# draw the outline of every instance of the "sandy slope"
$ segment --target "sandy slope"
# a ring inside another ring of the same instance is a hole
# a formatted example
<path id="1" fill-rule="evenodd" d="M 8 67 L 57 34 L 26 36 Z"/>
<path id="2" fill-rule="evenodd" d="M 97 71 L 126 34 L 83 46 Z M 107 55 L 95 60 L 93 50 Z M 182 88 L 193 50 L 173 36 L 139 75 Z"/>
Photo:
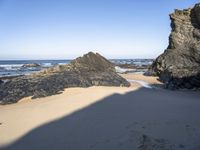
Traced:
<path id="1" fill-rule="evenodd" d="M 169 91 L 161 89 L 147 89 L 133 83 L 130 88 L 116 87 L 101 87 L 79 88 L 74 88 L 66 89 L 62 94 L 34 100 L 27 98 L 16 104 L 9 105 L 0 107 L 0 140 L 0 146 L 11 145 L 4 149 L 30 150 L 39 149 L 60 150 L 58 149 L 77 150 L 103 150 L 120 150 L 139 149 L 144 150 L 153 149 L 157 150 L 176 149 L 185 149 L 200 150 L 200 121 L 199 117 L 200 111 L 200 92 L 193 92 Z M 160 84 L 155 78 L 149 77 L 145 77 L 141 75 L 122 75 L 129 79 L 134 79 L 143 80 L 152 84 Z"/>

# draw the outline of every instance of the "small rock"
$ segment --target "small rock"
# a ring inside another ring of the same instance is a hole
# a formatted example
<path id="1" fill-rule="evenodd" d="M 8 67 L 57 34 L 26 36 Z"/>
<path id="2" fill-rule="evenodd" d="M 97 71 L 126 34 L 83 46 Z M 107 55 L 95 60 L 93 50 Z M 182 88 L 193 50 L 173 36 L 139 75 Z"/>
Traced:
<path id="1" fill-rule="evenodd" d="M 28 67 L 26 68 L 31 67 L 40 67 L 40 65 L 36 63 L 31 63 L 33 64 L 25 64 L 21 67 Z"/>

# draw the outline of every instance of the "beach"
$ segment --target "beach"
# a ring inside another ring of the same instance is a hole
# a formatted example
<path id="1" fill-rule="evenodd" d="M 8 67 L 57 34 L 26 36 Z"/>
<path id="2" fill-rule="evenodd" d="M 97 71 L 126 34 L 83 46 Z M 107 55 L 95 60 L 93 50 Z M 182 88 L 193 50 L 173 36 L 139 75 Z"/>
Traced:
<path id="1" fill-rule="evenodd" d="M 0 147 L 3 149 L 27 149 L 31 150 L 36 149 L 50 149 L 48 150 L 65 149 L 72 150 L 85 149 L 100 150 L 104 149 L 109 150 L 118 150 L 138 149 L 142 150 L 151 149 L 159 149 L 163 150 L 170 149 L 196 149 L 200 148 L 200 122 L 199 117 L 200 111 L 199 107 L 200 103 L 200 93 L 195 91 L 174 91 L 166 90 L 159 86 L 161 88 L 147 88 L 137 82 L 132 82 L 130 87 L 114 87 L 94 86 L 87 88 L 67 88 L 60 94 L 32 100 L 30 97 L 25 98 L 14 104 L 0 106 Z M 132 80 L 143 81 L 150 85 L 162 85 L 157 79 L 157 77 L 147 77 L 141 74 L 123 74 L 122 76 L 128 80 Z"/>
<path id="2" fill-rule="evenodd" d="M 112 0 L 108 1 L 87 1 L 79 0 L 67 1 L 45 0 L 41 1 L 27 0 L 0 0 L 1 35 L 0 46 L 0 150 L 200 150 L 200 13 L 200 2 L 196 0 L 184 1 L 135 1 L 131 0 L 123 1 Z"/>

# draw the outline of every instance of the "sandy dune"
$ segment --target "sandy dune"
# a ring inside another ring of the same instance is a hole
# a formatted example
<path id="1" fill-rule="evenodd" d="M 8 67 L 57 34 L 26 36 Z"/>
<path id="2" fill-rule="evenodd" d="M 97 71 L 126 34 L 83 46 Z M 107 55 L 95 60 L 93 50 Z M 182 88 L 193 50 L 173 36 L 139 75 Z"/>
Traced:
<path id="1" fill-rule="evenodd" d="M 172 150 L 185 149 L 200 150 L 200 121 L 199 117 L 200 111 L 200 93 L 193 91 L 169 91 L 162 89 L 150 89 L 144 88 L 139 85 L 132 84 L 131 88 L 115 87 L 104 87 L 74 88 L 66 89 L 62 94 L 34 100 L 27 98 L 16 104 L 9 105 L 0 107 L 0 145 L 2 149 L 31 150 L 42 150 L 46 149 L 53 150 L 65 149 L 70 150 L 127 150 L 131 149 L 136 150 Z M 160 84 L 155 78 L 153 79 L 139 75 L 125 75 L 127 78 L 143 80 L 152 84 Z"/>

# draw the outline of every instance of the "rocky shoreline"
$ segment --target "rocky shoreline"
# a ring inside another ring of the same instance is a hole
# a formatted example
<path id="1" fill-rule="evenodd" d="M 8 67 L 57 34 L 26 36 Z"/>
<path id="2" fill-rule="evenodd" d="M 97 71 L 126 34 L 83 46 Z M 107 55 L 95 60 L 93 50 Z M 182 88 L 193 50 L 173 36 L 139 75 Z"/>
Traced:
<path id="1" fill-rule="evenodd" d="M 70 64 L 64 65 L 58 65 L 30 75 L 13 77 L 0 78 L 0 104 L 5 104 L 14 103 L 25 97 L 32 96 L 32 98 L 38 98 L 53 95 L 62 92 L 65 88 L 74 87 L 104 86 L 130 86 L 129 82 L 116 73 L 115 66 L 136 70 L 148 70 L 146 75 L 159 76 L 160 80 L 164 83 L 166 88 L 171 89 L 180 89 L 184 88 L 191 89 L 200 89 L 200 42 L 199 44 L 200 36 L 200 4 L 197 4 L 192 8 L 181 10 L 175 10 L 175 12 L 170 15 L 172 30 L 169 39 L 169 47 L 154 61 L 152 65 L 145 65 L 139 66 L 127 64 L 113 64 L 99 54 L 90 52 L 87 54 L 74 60 Z M 40 67 L 40 64 L 27 64 L 21 67 Z M 123 73 L 130 73 L 128 71 Z"/>
<path id="2" fill-rule="evenodd" d="M 101 86 L 130 86 L 130 83 L 116 73 L 114 66 L 111 62 L 106 59 L 99 54 L 95 54 L 91 52 L 81 57 L 77 58 L 67 65 L 60 65 L 50 68 L 44 70 L 40 72 L 25 76 L 15 78 L 4 83 L 0 84 L 0 104 L 5 104 L 14 103 L 21 99 L 25 97 L 32 96 L 32 98 L 37 98 L 44 97 L 60 93 L 66 88 L 73 87 L 78 87 Z"/>

